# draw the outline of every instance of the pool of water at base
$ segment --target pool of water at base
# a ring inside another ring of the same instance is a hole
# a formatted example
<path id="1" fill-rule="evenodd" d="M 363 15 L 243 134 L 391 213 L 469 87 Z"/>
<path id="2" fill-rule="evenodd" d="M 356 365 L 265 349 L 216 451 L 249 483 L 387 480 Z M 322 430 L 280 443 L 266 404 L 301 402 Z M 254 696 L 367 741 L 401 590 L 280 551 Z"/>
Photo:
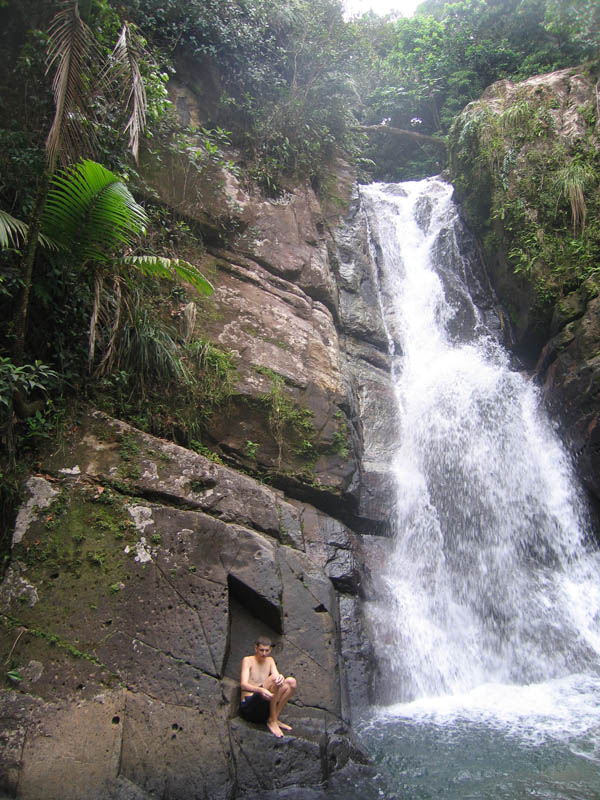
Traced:
<path id="1" fill-rule="evenodd" d="M 380 796 L 386 800 L 507 800 L 600 800 L 600 730 L 596 736 L 588 734 L 568 741 L 545 740 L 538 743 L 478 722 L 456 720 L 449 724 L 388 718 L 363 720 L 361 724 L 361 737 L 374 760 L 378 774 L 377 780 Z M 358 785 L 356 798 L 362 796 Z"/>
<path id="2" fill-rule="evenodd" d="M 600 800 L 600 677 L 596 674 L 579 674 L 562 679 L 524 686 L 488 684 L 461 695 L 427 698 L 411 703 L 372 709 L 356 722 L 355 728 L 373 760 L 377 775 L 366 789 L 357 783 L 347 795 L 347 800 L 371 799 L 375 788 L 381 800 Z"/>

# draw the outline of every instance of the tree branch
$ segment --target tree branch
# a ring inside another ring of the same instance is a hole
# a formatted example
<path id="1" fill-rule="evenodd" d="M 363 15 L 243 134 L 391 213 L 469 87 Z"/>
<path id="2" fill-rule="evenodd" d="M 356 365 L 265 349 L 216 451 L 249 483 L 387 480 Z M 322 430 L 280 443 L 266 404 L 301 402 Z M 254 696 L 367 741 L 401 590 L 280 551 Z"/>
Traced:
<path id="1" fill-rule="evenodd" d="M 357 126 L 358 130 L 368 133 L 373 132 L 384 132 L 395 136 L 399 136 L 411 138 L 417 141 L 434 145 L 445 150 L 447 146 L 445 141 L 439 138 L 419 133 L 415 131 L 400 129 L 383 124 L 371 125 L 367 126 L 363 125 Z"/>

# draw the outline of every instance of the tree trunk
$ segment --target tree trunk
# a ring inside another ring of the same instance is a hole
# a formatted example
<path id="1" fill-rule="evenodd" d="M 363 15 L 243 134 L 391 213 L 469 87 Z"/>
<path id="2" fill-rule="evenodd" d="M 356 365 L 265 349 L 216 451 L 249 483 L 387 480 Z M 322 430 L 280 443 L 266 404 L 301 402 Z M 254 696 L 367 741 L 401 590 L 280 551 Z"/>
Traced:
<path id="1" fill-rule="evenodd" d="M 434 145 L 445 150 L 447 147 L 446 143 L 443 139 L 420 133 L 410 130 L 400 129 L 383 124 L 366 126 L 364 125 L 358 126 L 358 130 L 368 133 L 377 132 L 387 133 L 396 136 L 408 137 L 417 141 Z"/>
<path id="2" fill-rule="evenodd" d="M 49 169 L 45 169 L 38 184 L 35 204 L 29 224 L 25 250 L 21 266 L 21 272 L 22 286 L 17 305 L 13 318 L 14 338 L 12 353 L 12 360 L 16 366 L 23 366 L 27 329 L 29 302 L 32 280 L 33 268 L 40 233 L 42 216 L 45 206 L 49 189 L 50 175 Z"/>
<path id="3" fill-rule="evenodd" d="M 90 321 L 88 351 L 88 371 L 90 375 L 92 374 L 96 343 L 98 326 L 98 319 L 100 314 L 102 301 L 103 276 L 99 269 L 95 274 L 94 283 L 94 297 L 91 317 Z"/>

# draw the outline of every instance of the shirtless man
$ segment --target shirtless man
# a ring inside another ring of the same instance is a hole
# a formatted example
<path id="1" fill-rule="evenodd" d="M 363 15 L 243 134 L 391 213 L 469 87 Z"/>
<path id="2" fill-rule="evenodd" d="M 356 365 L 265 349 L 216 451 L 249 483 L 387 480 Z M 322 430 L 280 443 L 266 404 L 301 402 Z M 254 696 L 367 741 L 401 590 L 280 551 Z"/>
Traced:
<path id="1" fill-rule="evenodd" d="M 291 726 L 280 721 L 279 716 L 283 708 L 296 690 L 296 680 L 292 677 L 285 677 L 278 672 L 274 659 L 270 656 L 272 645 L 270 638 L 260 636 L 255 643 L 255 654 L 243 658 L 241 668 L 241 694 L 240 715 L 249 722 L 266 723 L 270 731 L 277 737 L 283 737 L 283 730 L 291 730 Z"/>

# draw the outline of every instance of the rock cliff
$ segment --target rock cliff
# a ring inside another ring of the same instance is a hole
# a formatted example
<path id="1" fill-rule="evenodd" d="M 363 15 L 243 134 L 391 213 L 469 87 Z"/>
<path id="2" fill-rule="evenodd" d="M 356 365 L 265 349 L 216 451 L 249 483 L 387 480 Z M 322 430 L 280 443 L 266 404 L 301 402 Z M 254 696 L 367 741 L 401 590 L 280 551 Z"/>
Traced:
<path id="1" fill-rule="evenodd" d="M 385 342 L 366 250 L 366 237 L 352 225 L 358 210 L 347 169 L 340 162 L 336 175 L 348 214 L 336 246 L 331 231 L 340 221 L 340 204 L 330 212 L 306 186 L 275 202 L 249 198 L 231 178 L 219 200 L 253 231 L 228 248 L 217 242 L 202 257 L 216 290 L 209 310 L 199 308 L 204 335 L 235 358 L 236 384 L 232 397 L 207 423 L 215 460 L 148 434 L 91 408 L 74 415 L 57 451 L 45 456 L 27 483 L 28 497 L 17 517 L 11 564 L 0 589 L 1 639 L 9 685 L 2 690 L 0 790 L 24 800 L 77 798 L 128 800 L 251 797 L 289 788 L 341 784 L 364 769 L 365 756 L 351 734 L 352 711 L 368 703 L 372 666 L 363 614 L 364 549 L 375 533 L 383 533 L 391 502 L 388 447 L 394 415 Z M 298 690 L 286 713 L 294 734 L 281 740 L 237 717 L 239 662 L 261 632 L 278 642 L 274 654 L 281 670 L 298 678 Z M 215 224 L 200 193 L 187 183 L 184 197 L 157 172 L 153 178 L 164 199 L 204 225 Z M 270 486 L 247 473 L 268 476 Z"/>
<path id="2" fill-rule="evenodd" d="M 600 131 L 597 64 L 532 77 L 519 84 L 501 80 L 487 89 L 481 100 L 466 107 L 450 134 L 450 171 L 469 222 L 480 238 L 491 279 L 500 300 L 510 315 L 509 344 L 541 383 L 547 401 L 575 455 L 580 474 L 593 496 L 600 498 L 598 405 L 600 332 L 598 291 L 598 253 L 600 245 Z"/>

